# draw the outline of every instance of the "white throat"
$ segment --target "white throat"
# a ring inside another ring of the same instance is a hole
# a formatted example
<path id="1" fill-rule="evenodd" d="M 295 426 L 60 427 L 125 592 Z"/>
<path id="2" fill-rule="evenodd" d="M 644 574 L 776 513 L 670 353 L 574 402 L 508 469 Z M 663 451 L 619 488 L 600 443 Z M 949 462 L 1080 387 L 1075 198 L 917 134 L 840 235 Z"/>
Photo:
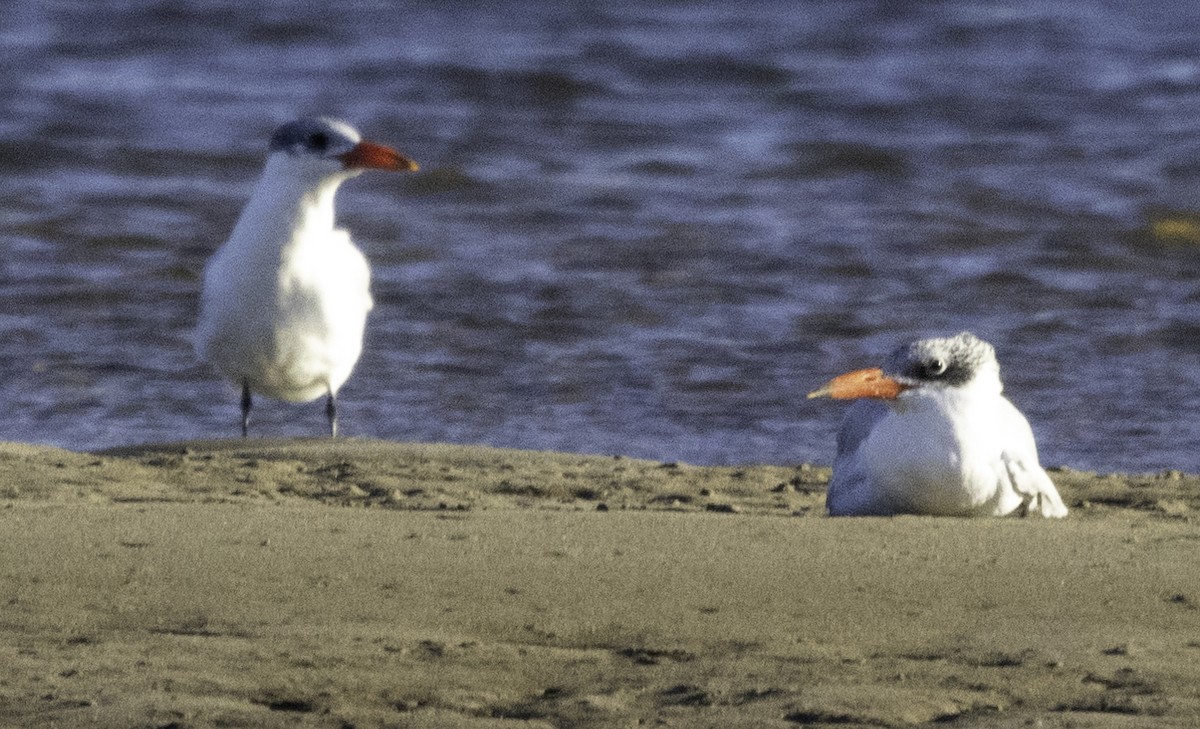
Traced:
<path id="1" fill-rule="evenodd" d="M 341 183 L 357 174 L 325 160 L 291 156 L 283 153 L 277 153 L 270 156 L 259 180 L 230 237 L 230 244 L 257 246 L 267 245 L 285 247 L 333 230 L 335 223 L 334 198 Z"/>

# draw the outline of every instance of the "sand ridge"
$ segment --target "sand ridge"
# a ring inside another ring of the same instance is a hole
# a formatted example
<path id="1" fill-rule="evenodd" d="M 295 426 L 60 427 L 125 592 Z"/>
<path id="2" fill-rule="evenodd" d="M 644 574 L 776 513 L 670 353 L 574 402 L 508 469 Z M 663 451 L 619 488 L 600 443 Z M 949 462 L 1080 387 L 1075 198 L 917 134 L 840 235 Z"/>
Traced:
<path id="1" fill-rule="evenodd" d="M 1052 475 L 1073 513 L 1064 523 L 1030 519 L 831 519 L 821 516 L 828 469 L 810 466 L 701 467 L 621 458 L 455 446 L 319 439 L 192 442 L 133 447 L 92 454 L 18 444 L 0 444 L 0 583 L 4 589 L 0 726 L 41 727 L 502 727 L 753 726 L 1184 727 L 1200 723 L 1200 576 L 1195 515 L 1200 507 L 1200 479 L 1177 472 L 1123 477 L 1053 471 Z"/>

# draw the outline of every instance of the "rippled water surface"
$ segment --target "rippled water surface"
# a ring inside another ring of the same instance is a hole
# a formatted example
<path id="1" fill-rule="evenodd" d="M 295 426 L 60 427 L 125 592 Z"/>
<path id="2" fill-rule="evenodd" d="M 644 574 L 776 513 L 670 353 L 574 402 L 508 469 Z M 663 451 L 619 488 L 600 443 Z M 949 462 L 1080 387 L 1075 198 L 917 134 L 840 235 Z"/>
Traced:
<path id="1" fill-rule="evenodd" d="M 92 448 L 143 441 L 236 434 L 236 392 L 193 355 L 190 342 L 203 263 L 227 235 L 257 175 L 271 128 L 301 113 L 332 112 L 420 160 L 424 171 L 410 176 L 364 175 L 339 192 L 339 215 L 373 263 L 376 300 L 363 359 L 341 396 L 344 431 L 354 435 L 633 455 L 704 463 L 830 461 L 841 407 L 805 401 L 803 394 L 841 370 L 879 363 L 893 346 L 914 336 L 970 329 L 997 345 L 1010 397 L 1031 416 L 1046 462 L 1101 470 L 1200 469 L 1200 226 L 1192 212 L 1200 205 L 1200 4 L 1191 2 L 669 3 L 246 3 L 209 0 L 73 3 L 12 0 L 0 31 L 0 354 L 1 438 Z M 260 434 L 321 433 L 322 406 L 261 402 L 255 425 Z"/>

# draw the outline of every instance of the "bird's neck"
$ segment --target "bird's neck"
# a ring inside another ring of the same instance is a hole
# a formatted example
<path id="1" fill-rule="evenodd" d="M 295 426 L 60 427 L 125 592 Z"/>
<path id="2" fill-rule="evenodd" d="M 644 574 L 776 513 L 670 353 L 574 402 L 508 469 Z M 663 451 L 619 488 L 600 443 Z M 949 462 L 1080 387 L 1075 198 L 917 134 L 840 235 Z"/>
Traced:
<path id="1" fill-rule="evenodd" d="M 338 187 L 347 177 L 343 175 L 304 174 L 305 170 L 283 169 L 268 163 L 230 238 L 246 245 L 277 250 L 282 250 L 333 230 L 335 222 L 334 200 Z"/>
<path id="2" fill-rule="evenodd" d="M 993 403 L 1001 397 L 1002 385 L 998 375 L 986 371 L 965 385 L 953 387 L 928 387 L 905 392 L 893 402 L 893 408 L 900 412 L 915 412 L 925 410 L 940 412 L 988 413 L 987 403 Z"/>

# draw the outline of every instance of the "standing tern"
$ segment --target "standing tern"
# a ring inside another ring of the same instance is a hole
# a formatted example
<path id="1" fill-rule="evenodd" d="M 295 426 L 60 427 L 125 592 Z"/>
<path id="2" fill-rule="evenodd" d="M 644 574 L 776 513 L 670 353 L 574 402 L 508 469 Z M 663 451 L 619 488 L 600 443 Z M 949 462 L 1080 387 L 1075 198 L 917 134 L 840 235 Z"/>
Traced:
<path id="1" fill-rule="evenodd" d="M 367 261 L 345 230 L 335 228 L 334 196 L 341 183 L 369 169 L 415 172 L 419 165 L 392 148 L 362 139 L 358 131 L 347 123 L 326 117 L 311 117 L 284 124 L 273 132 L 265 168 L 227 242 L 218 250 L 206 267 L 196 341 L 197 353 L 241 387 L 241 424 L 243 437 L 247 435 L 253 393 L 291 402 L 307 402 L 325 395 L 330 435 L 337 435 L 336 395 L 359 359 L 367 314 L 372 307 Z"/>
<path id="2" fill-rule="evenodd" d="M 913 514 L 971 516 L 1006 515 L 1024 506 L 1024 512 L 1055 518 L 1065 517 L 1068 511 L 1050 478 L 1039 464 L 1034 438 L 1027 420 L 1003 394 L 998 365 L 992 345 L 966 332 L 953 337 L 922 339 L 896 349 L 883 369 L 860 369 L 835 378 L 808 398 L 858 399 L 847 412 L 839 434 L 832 479 L 827 494 L 827 509 L 831 516 Z"/>

